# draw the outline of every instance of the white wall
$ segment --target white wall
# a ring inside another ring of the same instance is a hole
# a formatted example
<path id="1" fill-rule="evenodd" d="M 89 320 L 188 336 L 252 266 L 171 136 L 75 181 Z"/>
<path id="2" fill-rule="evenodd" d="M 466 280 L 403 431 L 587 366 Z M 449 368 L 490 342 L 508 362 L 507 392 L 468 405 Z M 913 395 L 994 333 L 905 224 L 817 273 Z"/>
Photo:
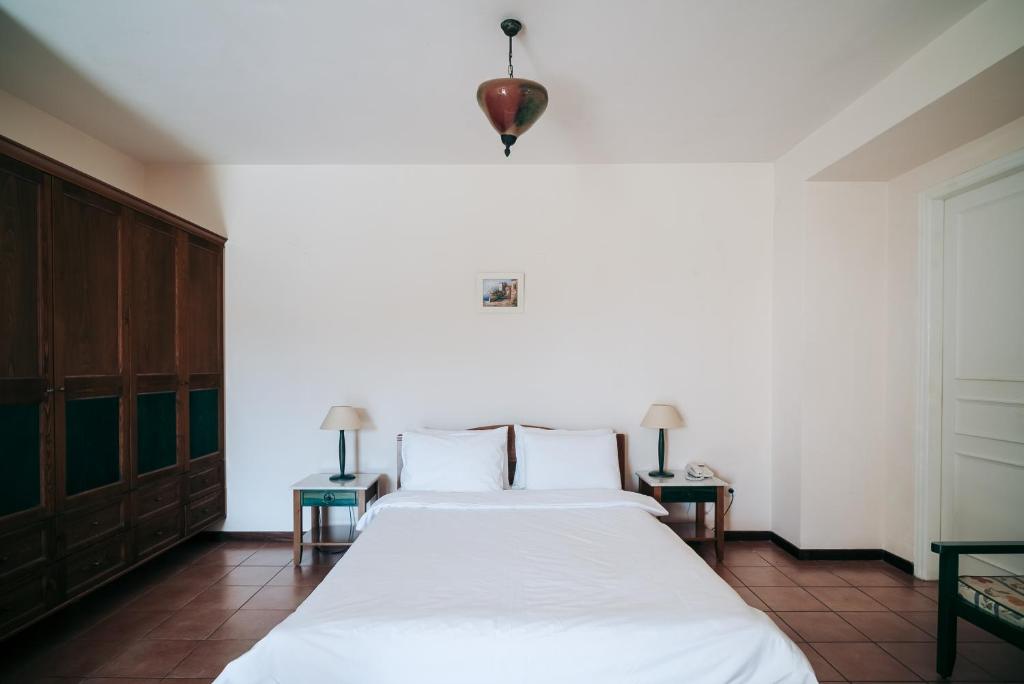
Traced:
<path id="1" fill-rule="evenodd" d="M 917 192 L 1024 146 L 1024 118 L 886 183 L 808 183 L 816 173 L 871 142 L 1024 45 L 1024 2 L 988 0 L 773 165 L 678 165 L 499 167 L 149 167 L 0 90 L 0 133 L 229 236 L 227 266 L 229 529 L 288 529 L 287 483 L 312 470 L 332 467 L 336 438 L 315 428 L 329 403 L 346 402 L 367 406 L 376 424 L 358 437 L 362 469 L 394 473 L 394 432 L 421 424 L 456 426 L 504 420 L 568 426 L 609 425 L 628 432 L 633 467 L 648 467 L 654 462 L 655 434 L 636 426 L 648 402 L 677 402 L 690 425 L 670 435 L 670 466 L 703 457 L 738 487 L 731 529 L 772 529 L 803 547 L 881 547 L 909 559 L 913 554 L 913 378 L 916 366 Z M 472 287 L 477 270 L 525 270 L 527 314 L 489 318 L 473 312 Z"/>
<path id="2" fill-rule="evenodd" d="M 913 559 L 915 386 L 918 358 L 918 194 L 955 176 L 1024 147 L 1024 117 L 886 183 L 807 182 L 801 177 L 808 170 L 786 157 L 777 164 L 774 240 L 773 383 L 773 530 L 803 548 L 883 548 L 903 558 Z"/>
<path id="3" fill-rule="evenodd" d="M 0 134 L 99 179 L 137 196 L 143 196 L 145 189 L 145 168 L 140 162 L 4 91 L 0 89 Z"/>
<path id="4" fill-rule="evenodd" d="M 885 183 L 808 183 L 807 188 L 807 228 L 804 258 L 804 335 L 800 354 L 803 364 L 802 387 L 802 442 L 803 476 L 801 482 L 801 548 L 880 548 L 881 542 L 883 492 L 876 474 L 883 471 L 882 436 L 884 425 L 885 240 L 887 187 Z"/>
<path id="5" fill-rule="evenodd" d="M 904 183 L 809 182 L 822 170 L 871 143 L 1024 46 L 1024 3 L 1007 0 L 988 0 L 776 161 L 773 239 L 772 506 L 773 530 L 803 548 L 881 547 L 911 559 L 913 527 L 912 382 L 914 368 L 911 315 L 916 299 L 916 245 L 911 248 L 917 218 L 906 218 L 920 188 L 909 190 Z M 888 148 L 890 168 L 909 168 L 902 157 L 914 150 L 896 141 Z M 901 227 L 895 233 L 889 227 L 889 213 L 898 214 Z M 953 176 L 952 164 L 943 169 Z"/>
<path id="6" fill-rule="evenodd" d="M 794 544 L 800 544 L 802 528 L 802 492 L 803 470 L 802 442 L 803 424 L 803 386 L 804 380 L 803 357 L 805 320 L 804 313 L 804 264 L 806 221 L 805 184 L 800 180 L 776 170 L 773 235 L 772 381 L 772 495 L 771 508 L 772 530 Z"/>
<path id="7" fill-rule="evenodd" d="M 366 408 L 375 424 L 358 435 L 359 468 L 395 475 L 395 433 L 418 426 L 461 427 L 509 420 L 565 427 L 610 426 L 627 433 L 631 467 L 650 468 L 656 460 L 656 433 L 638 427 L 643 413 L 653 400 L 677 403 L 689 426 L 669 434 L 669 464 L 676 467 L 700 457 L 736 484 L 737 498 L 729 517 L 732 529 L 769 529 L 771 220 L 773 193 L 771 165 L 717 165 L 409 167 L 189 167 L 154 170 L 153 200 L 202 223 L 210 203 L 190 206 L 194 191 L 175 196 L 175 188 L 195 188 L 194 174 L 202 172 L 215 187 L 229 236 L 226 270 L 228 530 L 286 530 L 291 524 L 287 485 L 311 471 L 336 465 L 336 435 L 316 429 L 329 404 L 350 403 Z M 474 288 L 477 271 L 525 271 L 525 314 L 501 316 L 477 313 Z"/>
<path id="8" fill-rule="evenodd" d="M 772 530 L 801 548 L 879 548 L 882 543 L 882 509 L 884 493 L 873 474 L 881 468 L 884 422 L 886 210 L 887 186 L 883 183 L 808 183 L 783 163 L 776 166 L 776 199 L 773 250 L 774 274 L 773 347 L 773 471 Z"/>
<path id="9" fill-rule="evenodd" d="M 904 558 L 913 558 L 914 530 L 914 462 L 913 457 L 916 383 L 915 376 L 919 361 L 917 336 L 919 323 L 918 298 L 919 194 L 965 172 L 1024 148 L 1024 118 L 1021 118 L 894 179 L 889 183 L 888 204 L 886 288 L 887 296 L 886 356 L 886 420 L 883 445 L 885 466 L 885 509 L 884 548 Z"/>

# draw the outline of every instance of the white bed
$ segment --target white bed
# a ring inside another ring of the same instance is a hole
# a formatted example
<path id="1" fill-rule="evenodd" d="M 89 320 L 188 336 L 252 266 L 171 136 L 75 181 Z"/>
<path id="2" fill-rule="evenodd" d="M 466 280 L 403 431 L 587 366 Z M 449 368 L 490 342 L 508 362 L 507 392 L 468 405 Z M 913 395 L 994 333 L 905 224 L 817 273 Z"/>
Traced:
<path id="1" fill-rule="evenodd" d="M 801 650 L 763 613 L 748 606 L 706 563 L 653 516 L 665 513 L 654 499 L 629 492 L 609 490 L 504 491 L 477 493 L 398 492 L 384 497 L 362 519 L 363 534 L 299 609 L 223 672 L 216 684 L 287 684 L 312 681 L 387 684 L 430 682 L 453 684 L 571 683 L 720 684 L 727 682 L 816 682 Z"/>

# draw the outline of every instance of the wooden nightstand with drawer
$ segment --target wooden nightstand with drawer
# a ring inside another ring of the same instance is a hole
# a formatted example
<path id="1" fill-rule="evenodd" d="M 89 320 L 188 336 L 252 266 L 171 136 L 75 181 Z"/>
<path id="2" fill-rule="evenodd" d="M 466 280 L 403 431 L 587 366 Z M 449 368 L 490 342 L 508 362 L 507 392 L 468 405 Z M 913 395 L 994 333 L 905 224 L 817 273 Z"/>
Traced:
<path id="1" fill-rule="evenodd" d="M 730 487 L 729 483 L 714 477 L 701 480 L 689 480 L 680 472 L 672 478 L 657 478 L 644 471 L 637 471 L 639 493 L 650 496 L 662 503 L 695 503 L 695 522 L 672 525 L 685 541 L 714 541 L 717 559 L 720 563 L 724 558 L 724 544 L 725 536 L 724 515 L 725 511 L 724 502 L 726 492 Z M 705 503 L 714 503 L 714 528 L 709 528 L 705 523 Z"/>
<path id="2" fill-rule="evenodd" d="M 293 544 L 294 564 L 300 565 L 303 547 L 341 547 L 350 545 L 355 539 L 355 523 L 365 512 L 367 504 L 378 498 L 380 474 L 358 474 L 355 479 L 344 481 L 331 481 L 328 472 L 312 475 L 292 485 L 294 514 Z M 328 525 L 327 511 L 332 508 L 344 508 L 350 517 L 347 525 Z M 303 531 L 303 507 L 311 507 L 311 523 L 309 532 Z"/>

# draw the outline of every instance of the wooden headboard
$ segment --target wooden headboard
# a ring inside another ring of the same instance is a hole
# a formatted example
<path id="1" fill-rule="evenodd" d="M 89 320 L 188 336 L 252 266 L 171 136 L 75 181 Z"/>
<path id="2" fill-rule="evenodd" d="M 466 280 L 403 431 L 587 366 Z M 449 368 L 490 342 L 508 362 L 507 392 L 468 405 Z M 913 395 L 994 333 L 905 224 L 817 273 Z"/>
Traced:
<path id="1" fill-rule="evenodd" d="M 513 482 L 516 465 L 516 459 L 514 425 L 498 424 L 469 428 L 471 430 L 489 430 L 504 427 L 508 427 L 507 447 L 509 483 Z M 617 454 L 620 477 L 620 483 L 623 489 L 626 489 L 625 457 L 625 435 L 621 433 L 615 433 Z M 398 484 L 400 488 L 401 476 L 400 470 L 401 462 L 401 454 L 402 434 L 397 434 L 397 444 L 399 464 Z M 542 426 L 524 426 L 540 429 L 552 429 Z"/>

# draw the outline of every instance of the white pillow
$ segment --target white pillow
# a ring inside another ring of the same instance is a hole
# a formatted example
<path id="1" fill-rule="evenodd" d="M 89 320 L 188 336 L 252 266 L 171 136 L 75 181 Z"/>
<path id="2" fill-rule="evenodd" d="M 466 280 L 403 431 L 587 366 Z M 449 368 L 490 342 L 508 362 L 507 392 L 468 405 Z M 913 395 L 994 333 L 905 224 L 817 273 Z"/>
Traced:
<path id="1" fill-rule="evenodd" d="M 502 477 L 503 485 L 506 489 L 510 487 L 508 472 L 507 443 L 508 433 L 508 426 L 503 426 L 489 430 L 446 430 L 430 428 L 422 428 L 420 432 L 434 435 L 456 437 L 474 436 L 486 433 L 500 433 L 504 446 L 506 456 L 502 463 Z"/>
<path id="2" fill-rule="evenodd" d="M 514 439 L 516 455 L 516 468 L 512 488 L 525 488 L 526 475 L 529 456 L 523 438 L 524 434 L 531 433 L 563 434 L 578 435 L 607 434 L 615 434 L 611 428 L 603 428 L 582 430 L 548 429 L 523 426 L 516 424 L 514 428 Z"/>
<path id="3" fill-rule="evenodd" d="M 611 430 L 591 431 L 550 431 L 525 429 L 522 434 L 521 440 L 527 465 L 520 478 L 520 467 L 517 450 L 516 482 L 528 490 L 553 489 L 621 489 L 616 436 Z"/>
<path id="4" fill-rule="evenodd" d="M 495 431 L 485 431 L 476 435 L 456 437 L 415 432 L 404 433 L 402 441 L 402 456 L 401 489 L 411 490 L 460 492 L 477 491 L 499 491 L 503 489 L 502 462 L 507 460 L 505 436 Z"/>

